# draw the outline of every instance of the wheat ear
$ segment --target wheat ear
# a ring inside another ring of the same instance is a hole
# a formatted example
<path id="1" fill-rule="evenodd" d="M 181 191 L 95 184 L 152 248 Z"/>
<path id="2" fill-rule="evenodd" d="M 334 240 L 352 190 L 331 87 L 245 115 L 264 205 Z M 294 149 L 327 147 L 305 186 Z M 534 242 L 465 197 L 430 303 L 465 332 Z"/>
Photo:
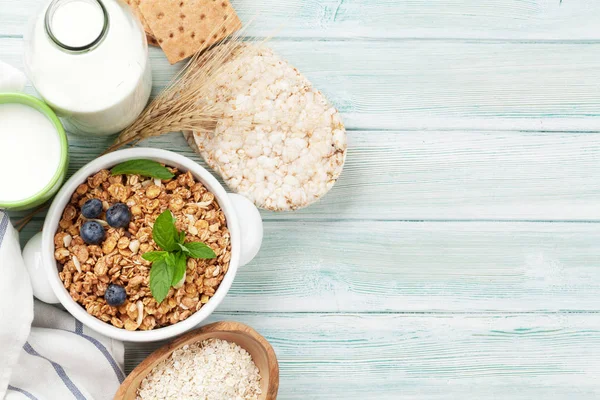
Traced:
<path id="1" fill-rule="evenodd" d="M 206 133 L 214 131 L 216 124 L 222 113 L 222 107 L 218 104 L 209 104 L 204 100 L 208 89 L 220 73 L 224 73 L 224 66 L 239 56 L 244 50 L 242 35 L 249 25 L 245 27 L 209 50 L 194 55 L 183 69 L 179 71 L 163 91 L 154 99 L 131 125 L 121 132 L 116 140 L 103 154 L 116 150 L 124 145 L 137 143 L 141 140 L 171 132 L 187 130 Z M 217 27 L 210 33 L 209 37 L 221 29 L 222 25 Z"/>

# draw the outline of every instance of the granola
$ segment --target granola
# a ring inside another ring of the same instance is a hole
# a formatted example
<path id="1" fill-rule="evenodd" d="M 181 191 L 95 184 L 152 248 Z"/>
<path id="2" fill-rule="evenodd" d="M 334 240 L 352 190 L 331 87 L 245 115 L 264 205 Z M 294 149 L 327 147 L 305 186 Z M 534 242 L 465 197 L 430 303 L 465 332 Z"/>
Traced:
<path id="1" fill-rule="evenodd" d="M 60 278 L 73 299 L 86 309 L 88 313 L 105 322 L 130 331 L 154 329 L 174 324 L 188 318 L 206 304 L 215 293 L 228 270 L 231 256 L 230 236 L 224 214 L 212 193 L 189 172 L 181 172 L 174 168 L 168 168 L 176 176 L 168 180 L 146 178 L 139 175 L 120 175 L 112 176 L 108 170 L 103 170 L 90 177 L 76 189 L 64 211 L 54 238 L 55 252 Z M 171 288 L 166 298 L 158 305 L 149 288 L 149 275 L 151 263 L 142 258 L 143 253 L 160 250 L 152 238 L 152 226 L 157 217 L 168 208 L 176 219 L 176 229 L 186 232 L 186 240 L 205 242 L 218 256 L 214 259 L 188 259 L 184 282 L 176 288 Z M 102 200 L 103 214 L 112 204 L 123 202 L 130 208 L 131 220 L 127 228 L 115 228 L 110 226 L 101 218 L 92 220 L 101 223 L 106 232 L 106 239 L 97 245 L 86 244 L 80 236 L 80 228 L 87 220 L 81 213 L 81 208 L 86 201 L 93 198 Z M 122 305 L 115 307 L 108 304 L 103 297 L 110 284 L 116 284 L 125 288 L 127 299 Z"/>

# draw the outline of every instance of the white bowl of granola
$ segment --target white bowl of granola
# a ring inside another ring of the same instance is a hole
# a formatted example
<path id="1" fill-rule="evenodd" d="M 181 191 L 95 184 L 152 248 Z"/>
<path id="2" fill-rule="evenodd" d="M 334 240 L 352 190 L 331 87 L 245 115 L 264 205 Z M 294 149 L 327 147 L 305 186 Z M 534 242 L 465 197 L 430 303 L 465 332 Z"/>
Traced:
<path id="1" fill-rule="evenodd" d="M 48 212 L 42 232 L 32 238 L 23 251 L 30 274 L 35 297 L 49 303 L 60 303 L 76 318 L 89 327 L 107 336 L 124 341 L 143 342 L 172 338 L 195 327 L 207 318 L 221 302 L 229 290 L 239 267 L 248 263 L 256 256 L 262 241 L 263 227 L 259 212 L 251 202 L 242 196 L 226 193 L 222 185 L 205 169 L 192 160 L 170 151 L 148 148 L 137 148 L 118 151 L 102 156 L 83 167 L 68 180 L 56 196 Z M 156 178 L 147 174 L 150 162 L 162 168 Z"/>

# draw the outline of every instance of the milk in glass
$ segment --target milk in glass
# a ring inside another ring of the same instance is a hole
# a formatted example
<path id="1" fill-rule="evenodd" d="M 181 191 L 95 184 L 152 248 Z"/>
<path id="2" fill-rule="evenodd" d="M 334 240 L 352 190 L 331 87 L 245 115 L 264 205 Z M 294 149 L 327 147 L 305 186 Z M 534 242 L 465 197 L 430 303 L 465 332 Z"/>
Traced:
<path id="1" fill-rule="evenodd" d="M 0 104 L 0 170 L 2 174 L 2 183 L 0 187 L 0 203 L 17 202 L 27 199 L 39 193 L 49 185 L 59 168 L 62 153 L 60 140 L 55 126 L 46 116 L 37 110 L 27 105 L 14 103 L 15 104 Z"/>

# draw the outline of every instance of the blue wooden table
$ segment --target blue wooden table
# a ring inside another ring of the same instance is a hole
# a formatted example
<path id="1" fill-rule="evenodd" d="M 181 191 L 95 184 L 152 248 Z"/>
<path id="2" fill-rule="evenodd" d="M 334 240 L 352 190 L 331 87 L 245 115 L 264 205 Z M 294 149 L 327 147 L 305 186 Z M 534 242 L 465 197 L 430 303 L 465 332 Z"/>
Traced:
<path id="1" fill-rule="evenodd" d="M 264 212 L 265 241 L 258 258 L 239 273 L 228 297 L 211 319 L 233 319 L 252 325 L 269 339 L 279 356 L 281 371 L 280 399 L 600 399 L 600 95 L 600 2 L 589 0 L 365 0 L 236 0 L 232 1 L 244 21 L 255 20 L 249 34 L 261 37 L 275 35 L 269 44 L 311 79 L 339 108 L 347 125 L 350 150 L 343 176 L 325 200 L 301 212 L 280 214 Z M 40 0 L 0 0 L 0 59 L 22 68 L 23 34 L 26 21 L 39 5 Z M 109 140 L 71 137 L 71 173 L 103 152 Z M 151 50 L 156 95 L 181 66 L 169 66 L 160 50 Z M 181 152 L 200 162 L 178 132 L 143 144 Z M 128 345 L 126 369 L 131 370 L 154 346 Z M 41 227 L 43 219 L 40 215 L 23 231 L 23 242 Z"/>

